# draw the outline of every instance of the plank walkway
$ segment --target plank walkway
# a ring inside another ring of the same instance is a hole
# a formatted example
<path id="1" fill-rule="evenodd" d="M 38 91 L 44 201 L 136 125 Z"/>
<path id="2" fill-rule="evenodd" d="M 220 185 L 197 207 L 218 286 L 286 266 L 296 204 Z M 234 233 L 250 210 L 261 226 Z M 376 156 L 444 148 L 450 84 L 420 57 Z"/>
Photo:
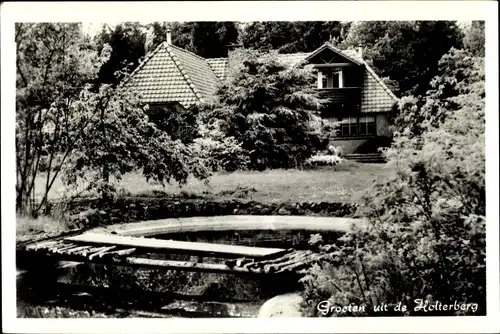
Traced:
<path id="1" fill-rule="evenodd" d="M 66 240 L 78 243 L 97 244 L 101 245 L 122 246 L 146 249 L 187 253 L 208 256 L 208 255 L 239 256 L 254 258 L 265 258 L 282 254 L 287 250 L 276 248 L 266 248 L 224 244 L 220 244 L 199 242 L 193 242 L 170 240 L 165 240 L 150 238 L 143 238 L 93 233 L 86 233 L 72 237 L 66 238 Z"/>
<path id="2" fill-rule="evenodd" d="M 24 251 L 26 256 L 32 256 L 33 261 L 37 261 L 37 257 L 51 258 L 55 261 L 67 261 L 84 262 L 119 265 L 138 267 L 171 269 L 175 270 L 239 274 L 277 274 L 287 272 L 294 272 L 322 259 L 324 255 L 318 254 L 308 250 L 280 250 L 265 258 L 261 257 L 249 257 L 220 259 L 223 263 L 212 263 L 188 261 L 166 260 L 143 257 L 136 247 L 130 248 L 126 245 L 90 244 L 65 240 L 56 240 L 58 241 L 38 242 L 26 246 Z M 256 248 L 258 253 L 263 249 Z M 143 239 L 147 241 L 151 239 Z"/>
<path id="3" fill-rule="evenodd" d="M 22 253 L 35 261 L 46 256 L 56 261 L 92 262 L 97 263 L 191 271 L 243 274 L 277 274 L 287 272 L 296 272 L 323 259 L 327 255 L 315 253 L 309 250 L 301 250 L 274 248 L 253 247 L 237 245 L 143 238 L 150 235 L 186 232 L 257 230 L 306 230 L 310 232 L 332 231 L 347 232 L 353 225 L 364 226 L 364 221 L 360 219 L 324 217 L 288 216 L 220 216 L 216 217 L 194 217 L 122 224 L 95 229 L 75 236 L 67 236 L 50 240 L 33 241 L 22 246 Z M 159 259 L 153 254 L 180 254 L 197 255 L 201 257 L 215 258 L 217 263 L 184 261 Z"/>

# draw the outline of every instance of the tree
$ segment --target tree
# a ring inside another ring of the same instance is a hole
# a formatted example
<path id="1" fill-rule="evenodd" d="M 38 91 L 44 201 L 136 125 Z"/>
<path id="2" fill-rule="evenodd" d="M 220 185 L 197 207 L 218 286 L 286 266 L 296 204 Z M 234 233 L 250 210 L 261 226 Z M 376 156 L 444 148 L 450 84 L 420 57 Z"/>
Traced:
<path id="1" fill-rule="evenodd" d="M 126 23 L 121 23 L 112 28 L 107 25 L 103 25 L 101 32 L 96 37 L 97 48 L 100 52 L 106 44 L 110 45 L 112 50 L 109 60 L 104 63 L 100 68 L 97 80 L 97 85 L 105 83 L 115 85 L 119 82 L 115 72 L 127 69 L 131 71 L 137 67 L 141 59 L 145 56 L 146 50 L 146 35 L 144 29 L 140 23 L 128 22 Z"/>
<path id="2" fill-rule="evenodd" d="M 319 301 L 327 300 L 336 305 L 363 304 L 367 306 L 365 315 L 482 315 L 486 314 L 485 217 L 485 125 L 484 64 L 483 59 L 471 56 L 467 51 L 453 49 L 438 62 L 442 74 L 431 81 L 431 97 L 446 116 L 437 120 L 432 112 L 419 117 L 428 124 L 421 132 L 396 134 L 393 145 L 386 153 L 390 163 L 396 166 L 396 172 L 391 179 L 376 184 L 363 202 L 359 214 L 367 217 L 368 224 L 342 237 L 337 244 L 321 247 L 328 259 L 309 270 L 303 281 L 305 285 L 305 298 L 304 311 L 309 315 L 319 315 L 316 306 Z M 432 304 L 477 303 L 476 307 L 465 309 L 453 307 L 420 313 L 415 307 L 419 299 Z M 388 312 L 374 312 L 374 305 L 389 304 Z M 407 312 L 392 311 L 398 302 L 407 305 Z"/>
<path id="3" fill-rule="evenodd" d="M 160 43 L 166 41 L 167 29 L 171 29 L 172 39 L 172 43 L 177 46 L 185 49 L 205 58 L 227 57 L 228 45 L 236 43 L 239 35 L 238 25 L 234 22 L 188 22 L 182 23 L 174 22 L 170 23 L 162 22 L 155 22 L 149 25 L 150 31 L 150 37 L 148 43 L 148 51 L 152 50 L 157 47 Z"/>
<path id="4" fill-rule="evenodd" d="M 349 23 L 342 23 L 337 21 L 325 22 L 316 21 L 290 22 L 273 21 L 271 22 L 253 22 L 244 27 L 242 38 L 243 44 L 246 48 L 251 48 L 261 50 L 276 50 L 281 53 L 312 52 L 326 42 L 330 41 L 336 43 L 340 42 L 344 35 Z"/>
<path id="5" fill-rule="evenodd" d="M 399 90 L 394 93 L 401 95 L 423 95 L 427 91 L 429 82 L 437 74 L 437 64 L 440 58 L 452 47 L 461 48 L 462 44 L 462 35 L 455 22 L 447 21 L 364 21 L 352 24 L 346 38 L 342 43 L 344 48 L 363 46 L 364 58 L 373 65 L 381 77 L 387 77 L 397 82 Z"/>
<path id="6" fill-rule="evenodd" d="M 483 57 L 485 56 L 485 21 L 472 21 L 465 31 L 464 38 L 464 44 L 465 48 L 471 52 L 474 56 Z"/>
<path id="7" fill-rule="evenodd" d="M 323 100 L 319 99 L 313 85 L 314 77 L 312 72 L 309 68 L 288 67 L 279 62 L 275 53 L 261 53 L 257 51 L 240 51 L 234 56 L 240 58 L 240 66 L 231 73 L 227 82 L 223 85 L 218 93 L 218 100 L 211 111 L 204 114 L 206 123 L 219 121 L 221 130 L 226 136 L 235 138 L 248 153 L 250 160 L 249 167 L 258 169 L 269 168 L 284 168 L 298 166 L 316 150 L 326 147 L 327 141 L 317 129 L 312 124 Z"/>
<path id="8" fill-rule="evenodd" d="M 110 46 L 104 46 L 100 55 L 90 45 L 86 45 L 79 24 L 41 23 L 39 24 L 16 24 L 17 69 L 16 106 L 16 163 L 17 167 L 16 202 L 18 210 L 23 214 L 38 215 L 47 203 L 49 192 L 57 179 L 61 178 L 65 184 L 77 188 L 79 181 L 83 181 L 84 190 L 96 190 L 108 199 L 112 188 L 111 177 L 119 178 L 122 174 L 134 170 L 139 170 L 147 177 L 163 182 L 173 180 L 183 183 L 189 174 L 201 177 L 206 176 L 204 167 L 180 141 L 174 141 L 149 121 L 139 100 L 133 93 L 106 84 L 96 88 L 92 86 L 102 65 L 109 59 L 111 52 Z M 46 173 L 41 173 L 41 166 L 45 165 Z M 36 189 L 42 182 L 42 189 Z"/>
<path id="9" fill-rule="evenodd" d="M 410 138 L 418 137 L 430 128 L 437 127 L 454 112 L 469 105 L 477 109 L 477 104 L 482 104 L 485 97 L 485 91 L 484 82 L 485 78 L 484 65 L 484 58 L 475 56 L 469 51 L 452 48 L 449 52 L 442 57 L 437 66 L 437 74 L 430 82 L 430 89 L 425 96 L 421 97 L 408 96 L 401 99 L 399 107 L 399 112 L 394 122 L 396 131 Z"/>

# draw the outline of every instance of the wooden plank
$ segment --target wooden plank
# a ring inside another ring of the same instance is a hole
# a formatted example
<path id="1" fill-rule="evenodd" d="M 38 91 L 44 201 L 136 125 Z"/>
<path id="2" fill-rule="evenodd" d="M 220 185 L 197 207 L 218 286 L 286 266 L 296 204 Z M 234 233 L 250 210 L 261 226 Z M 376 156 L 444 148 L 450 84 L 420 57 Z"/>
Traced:
<path id="1" fill-rule="evenodd" d="M 116 263 L 135 266 L 144 267 L 159 268 L 180 270 L 205 272 L 220 273 L 264 273 L 264 270 L 250 270 L 240 267 L 229 267 L 224 264 L 203 263 L 187 262 L 183 261 L 151 259 L 142 258 L 128 257 L 120 260 Z"/>
<path id="2" fill-rule="evenodd" d="M 115 256 L 125 256 L 130 255 L 136 251 L 136 248 L 131 248 L 129 249 L 117 250 L 103 253 L 101 257 L 106 258 L 112 257 Z"/>
<path id="3" fill-rule="evenodd" d="M 85 233 L 77 236 L 67 238 L 66 240 L 83 243 L 90 243 L 106 245 L 115 245 L 126 246 L 130 248 L 162 250 L 171 253 L 178 252 L 202 254 L 205 255 L 209 254 L 231 256 L 243 256 L 253 258 L 262 258 L 274 256 L 280 256 L 288 250 L 276 248 L 262 248 L 234 245 L 179 241 L 148 238 L 126 237 L 126 236 Z"/>
<path id="4" fill-rule="evenodd" d="M 113 246 L 103 247 L 98 251 L 89 255 L 88 258 L 90 260 L 97 256 L 101 257 L 102 254 L 107 252 L 116 248 L 116 245 L 111 245 Z"/>

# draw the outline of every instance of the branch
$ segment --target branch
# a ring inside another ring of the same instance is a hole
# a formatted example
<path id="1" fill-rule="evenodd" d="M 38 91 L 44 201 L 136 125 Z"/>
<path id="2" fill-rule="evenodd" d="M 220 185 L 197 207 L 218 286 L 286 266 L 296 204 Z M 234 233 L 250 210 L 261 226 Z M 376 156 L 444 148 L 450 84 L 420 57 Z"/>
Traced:
<path id="1" fill-rule="evenodd" d="M 64 163 L 69 155 L 72 151 L 77 140 L 81 135 L 86 127 L 93 121 L 99 104 L 101 104 L 104 97 L 101 97 L 99 102 L 97 103 L 91 116 L 83 126 L 80 126 L 79 131 L 68 145 L 68 147 L 61 161 L 60 166 L 56 170 L 54 175 L 49 185 L 49 191 L 52 186 L 60 172 Z M 37 209 L 38 212 L 47 200 L 48 196 L 48 192 L 45 193 Z"/>

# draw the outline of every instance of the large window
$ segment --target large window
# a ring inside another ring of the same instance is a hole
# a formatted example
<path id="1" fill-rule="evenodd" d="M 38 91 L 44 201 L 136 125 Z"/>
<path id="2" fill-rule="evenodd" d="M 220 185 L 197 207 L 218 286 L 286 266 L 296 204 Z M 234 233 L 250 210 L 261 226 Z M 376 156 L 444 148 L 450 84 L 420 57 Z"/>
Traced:
<path id="1" fill-rule="evenodd" d="M 375 116 L 364 116 L 362 117 L 350 117 L 338 118 L 337 120 L 340 124 L 339 135 L 343 137 L 357 136 L 361 136 L 376 135 Z"/>

